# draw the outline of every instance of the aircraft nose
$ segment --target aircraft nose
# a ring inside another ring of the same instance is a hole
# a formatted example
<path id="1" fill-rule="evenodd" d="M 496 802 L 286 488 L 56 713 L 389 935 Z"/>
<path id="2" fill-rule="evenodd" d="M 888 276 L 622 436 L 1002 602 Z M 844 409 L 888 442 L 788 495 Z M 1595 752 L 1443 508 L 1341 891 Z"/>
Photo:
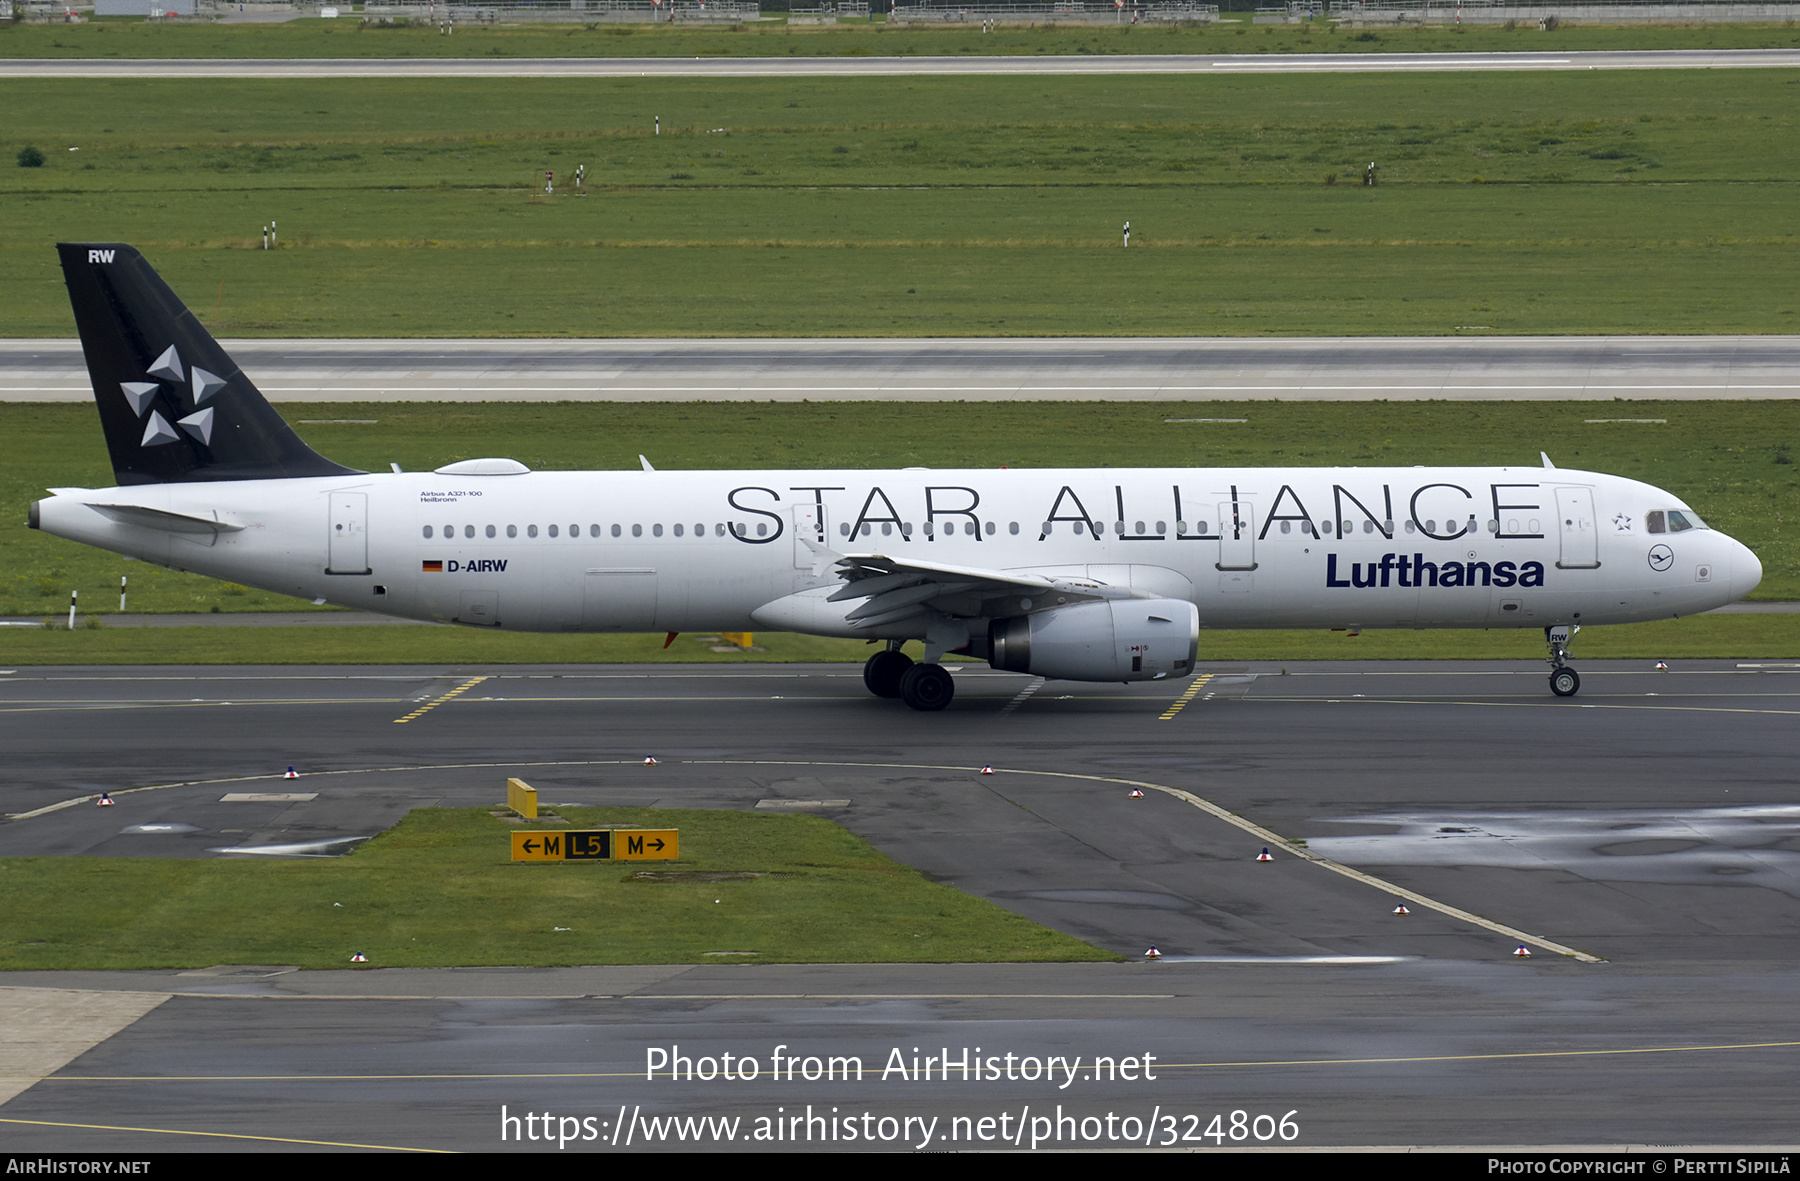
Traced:
<path id="1" fill-rule="evenodd" d="M 1757 556 L 1746 546 L 1734 539 L 1732 544 L 1730 587 L 1733 601 L 1744 598 L 1758 586 L 1763 577 L 1763 567 Z"/>

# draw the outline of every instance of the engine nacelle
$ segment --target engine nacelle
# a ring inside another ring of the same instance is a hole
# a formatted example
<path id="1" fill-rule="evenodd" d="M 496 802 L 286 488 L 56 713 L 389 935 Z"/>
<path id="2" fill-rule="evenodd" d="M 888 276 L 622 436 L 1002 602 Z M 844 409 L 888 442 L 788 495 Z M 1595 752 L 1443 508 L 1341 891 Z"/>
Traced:
<path id="1" fill-rule="evenodd" d="M 989 664 L 996 669 L 1032 674 L 1052 679 L 1130 682 L 1191 675 L 1198 657 L 1199 615 L 1194 603 L 1175 599 L 1124 599 L 1077 604 L 1029 615 L 993 620 L 989 627 Z"/>

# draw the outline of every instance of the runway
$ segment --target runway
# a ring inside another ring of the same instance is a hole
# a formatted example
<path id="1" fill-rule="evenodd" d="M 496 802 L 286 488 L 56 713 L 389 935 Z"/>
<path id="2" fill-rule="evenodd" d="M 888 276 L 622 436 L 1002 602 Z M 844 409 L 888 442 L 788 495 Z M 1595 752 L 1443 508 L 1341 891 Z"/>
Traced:
<path id="1" fill-rule="evenodd" d="M 677 340 L 241 340 L 221 342 L 263 393 L 274 402 L 356 401 L 893 401 L 1518 400 L 1789 399 L 1800 397 L 1800 336 L 1720 336 L 1716 337 L 1524 337 L 1227 339 Z M 93 396 L 78 343 L 72 340 L 0 339 L 0 402 L 86 402 Z"/>
<path id="2" fill-rule="evenodd" d="M 333 59 L 136 59 L 0 60 L 0 78 L 338 78 L 377 77 L 533 78 L 710 77 L 834 78 L 880 76 L 1058 75 L 1469 72 L 1676 69 L 1792 68 L 1800 65 L 1800 51 L 1789 49 L 1508 53 L 1157 55 L 749 58 Z"/>
<path id="3" fill-rule="evenodd" d="M 369 835 L 415 806 L 492 804 L 507 774 L 528 778 L 548 801 L 820 811 L 932 877 L 1134 958 L 1154 942 L 1163 961 L 1076 966 L 795 966 L 724 964 L 545 970 L 294 972 L 277 966 L 121 973 L 7 973 L 0 1022 L 80 989 L 143 994 L 154 1007 L 101 1033 L 0 1109 L 21 1151 L 345 1146 L 544 1150 L 541 1140 L 502 1140 L 501 1107 L 593 1119 L 597 1135 L 567 1150 L 630 1147 L 921 1147 L 921 1139 L 754 1141 L 755 1119 L 804 1112 L 915 1120 L 1065 1114 L 1098 1122 L 1060 1147 L 1105 1147 L 1104 1119 L 1176 1114 L 1171 1148 L 1204 1148 L 1211 1115 L 1245 1112 L 1239 1145 L 1778 1145 L 1792 1140 L 1781 1089 L 1795 1068 L 1800 811 L 1793 798 L 1800 664 L 1695 660 L 1660 674 L 1641 662 L 1582 662 L 1582 695 L 1557 701 L 1530 662 L 1209 664 L 1199 685 L 1068 685 L 964 667 L 951 710 L 926 716 L 866 696 L 855 667 L 55 668 L 0 671 L 1 855 L 216 857 L 219 849 Z M 677 1045 L 690 1055 L 861 1057 L 870 1072 L 855 1079 L 645 1080 L 648 1050 Z M 957 1056 L 966 1045 L 988 1055 L 1079 1058 L 1077 1078 L 878 1078 L 891 1053 Z M 1155 1057 L 1156 1077 L 1095 1078 L 1095 1058 Z M 740 1117 L 686 1142 L 647 1117 Z M 394 720 L 476 677 L 486 678 L 401 727 Z M 1529 960 L 1512 956 L 1517 940 L 1471 918 L 1543 941 Z M 998 1141 L 937 1138 L 927 1148 L 998 1147 Z M 1427 901 L 1396 917 L 1396 888 Z M 288 790 L 310 800 L 226 801 Z M 119 801 L 106 811 L 82 801 L 103 788 Z M 1544 949 L 1544 941 L 1586 952 L 1589 964 Z M 1294 1140 L 1273 1131 L 1293 1111 Z"/>

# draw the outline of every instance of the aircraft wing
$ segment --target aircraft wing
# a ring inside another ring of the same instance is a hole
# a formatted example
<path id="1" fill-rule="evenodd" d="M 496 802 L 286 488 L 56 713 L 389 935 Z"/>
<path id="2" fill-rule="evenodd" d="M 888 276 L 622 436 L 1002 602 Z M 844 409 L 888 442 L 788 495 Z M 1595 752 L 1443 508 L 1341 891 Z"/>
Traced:
<path id="1" fill-rule="evenodd" d="M 827 597 L 833 603 L 862 597 L 867 601 L 845 614 L 846 621 L 856 628 L 874 628 L 934 611 L 953 617 L 1018 615 L 1042 607 L 1107 598 L 1131 597 L 1129 589 L 1084 579 L 1070 579 L 895 558 L 878 554 L 840 556 L 833 569 L 846 583 Z"/>

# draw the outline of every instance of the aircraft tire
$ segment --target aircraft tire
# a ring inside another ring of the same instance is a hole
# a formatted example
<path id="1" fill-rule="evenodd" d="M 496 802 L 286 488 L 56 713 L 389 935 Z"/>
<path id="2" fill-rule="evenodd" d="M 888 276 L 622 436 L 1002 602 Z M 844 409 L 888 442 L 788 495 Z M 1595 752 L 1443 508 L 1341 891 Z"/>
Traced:
<path id="1" fill-rule="evenodd" d="M 1573 697 L 1580 689 L 1580 679 L 1578 673 L 1573 668 L 1561 667 L 1554 670 L 1550 677 L 1550 687 L 1554 695 L 1561 697 Z"/>
<path id="2" fill-rule="evenodd" d="M 908 706 L 916 710 L 929 712 L 943 710 L 954 697 L 954 682 L 950 674 L 937 664 L 914 664 L 902 677 L 900 683 L 900 696 Z"/>
<path id="3" fill-rule="evenodd" d="M 902 652 L 895 650 L 884 650 L 876 653 L 865 662 L 863 673 L 866 688 L 877 697 L 892 699 L 901 697 L 901 681 L 905 674 L 914 664 L 913 660 Z"/>

